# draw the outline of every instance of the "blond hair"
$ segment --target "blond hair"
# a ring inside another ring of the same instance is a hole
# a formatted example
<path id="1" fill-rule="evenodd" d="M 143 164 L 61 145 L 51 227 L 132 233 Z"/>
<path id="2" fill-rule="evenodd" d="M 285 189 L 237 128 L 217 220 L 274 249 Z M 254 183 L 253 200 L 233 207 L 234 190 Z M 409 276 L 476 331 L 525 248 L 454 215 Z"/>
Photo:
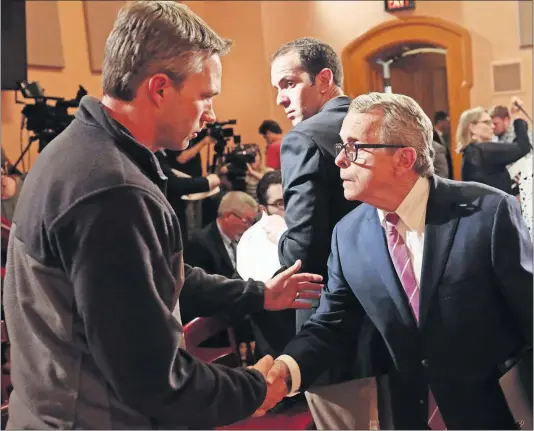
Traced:
<path id="1" fill-rule="evenodd" d="M 472 137 L 469 129 L 469 125 L 477 123 L 486 111 L 483 107 L 477 107 L 464 111 L 460 116 L 456 133 L 456 151 L 459 153 L 465 149 L 472 141 Z"/>
<path id="2" fill-rule="evenodd" d="M 433 142 L 433 129 L 432 122 L 413 98 L 400 94 L 371 93 L 357 96 L 350 105 L 349 112 L 356 113 L 368 113 L 374 110 L 379 110 L 384 114 L 379 130 L 380 143 L 387 144 L 401 144 L 415 149 L 417 156 L 413 169 L 423 177 L 428 177 L 434 174 L 432 140 Z"/>
<path id="3" fill-rule="evenodd" d="M 120 10 L 106 43 L 102 73 L 102 82 L 104 93 L 121 100 L 131 101 L 135 98 L 138 87 L 146 78 L 157 73 L 165 73 L 178 88 L 190 72 L 200 72 L 203 60 L 215 54 L 222 55 L 227 54 L 232 42 L 222 38 L 218 35 L 186 6 L 175 1 L 150 0 L 130 2 Z"/>
<path id="4" fill-rule="evenodd" d="M 221 216 L 227 213 L 231 212 L 235 212 L 239 213 L 244 207 L 253 208 L 256 212 L 258 209 L 258 205 L 256 201 L 251 196 L 244 192 L 240 191 L 230 191 L 223 196 L 219 205 L 218 212 L 218 216 Z"/>

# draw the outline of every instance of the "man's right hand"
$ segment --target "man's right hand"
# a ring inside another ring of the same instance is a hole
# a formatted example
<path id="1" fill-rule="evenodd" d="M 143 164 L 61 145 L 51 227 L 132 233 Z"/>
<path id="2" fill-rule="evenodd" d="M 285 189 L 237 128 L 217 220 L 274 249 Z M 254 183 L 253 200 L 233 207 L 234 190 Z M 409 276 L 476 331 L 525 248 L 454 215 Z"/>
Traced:
<path id="1" fill-rule="evenodd" d="M 521 118 L 522 113 L 518 106 L 523 107 L 523 102 L 518 98 L 514 96 L 515 97 L 512 97 L 509 109 L 510 116 L 512 120 L 514 120 L 518 118 Z"/>
<path id="2" fill-rule="evenodd" d="M 261 407 L 254 413 L 253 417 L 263 416 L 266 412 L 278 404 L 289 392 L 287 384 L 290 374 L 288 366 L 282 361 L 276 360 L 272 365 L 266 376 L 267 384 L 267 393 L 264 401 Z M 262 358 L 261 362 L 265 358 Z"/>
<path id="3" fill-rule="evenodd" d="M 220 178 L 215 174 L 209 174 L 206 178 L 208 181 L 209 185 L 209 189 L 212 190 L 219 186 L 221 182 Z"/>

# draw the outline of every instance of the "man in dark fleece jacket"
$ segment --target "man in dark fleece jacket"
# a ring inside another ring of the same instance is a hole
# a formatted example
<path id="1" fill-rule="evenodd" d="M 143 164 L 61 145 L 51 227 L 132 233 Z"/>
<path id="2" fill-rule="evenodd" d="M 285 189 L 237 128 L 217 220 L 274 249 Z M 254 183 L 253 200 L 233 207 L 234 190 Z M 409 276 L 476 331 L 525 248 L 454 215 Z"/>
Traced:
<path id="1" fill-rule="evenodd" d="M 121 10 L 107 42 L 102 75 L 105 96 L 101 102 L 91 97 L 83 98 L 75 119 L 40 155 L 27 178 L 21 194 L 10 237 L 4 294 L 6 321 L 11 343 L 13 391 L 9 402 L 9 429 L 176 429 L 213 427 L 234 422 L 252 414 L 264 401 L 266 390 L 265 376 L 273 358 L 265 357 L 253 368 L 231 369 L 198 361 L 185 351 L 179 307 L 193 307 L 205 316 L 226 311 L 235 313 L 309 306 L 296 298 L 312 299 L 318 296 L 320 276 L 298 273 L 299 263 L 267 283 L 226 279 L 183 264 L 182 243 L 178 221 L 165 196 L 166 181 L 154 153 L 160 149 L 180 150 L 207 122 L 215 120 L 211 100 L 219 92 L 221 79 L 221 56 L 229 49 L 229 42 L 223 40 L 185 6 L 175 1 L 131 2 Z"/>

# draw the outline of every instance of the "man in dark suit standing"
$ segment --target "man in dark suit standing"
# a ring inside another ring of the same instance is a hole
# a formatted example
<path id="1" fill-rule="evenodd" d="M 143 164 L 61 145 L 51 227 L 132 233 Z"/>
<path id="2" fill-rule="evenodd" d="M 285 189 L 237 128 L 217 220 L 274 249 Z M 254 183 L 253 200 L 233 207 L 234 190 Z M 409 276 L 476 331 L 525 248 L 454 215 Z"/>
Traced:
<path id="1" fill-rule="evenodd" d="M 274 217 L 270 226 L 273 239 L 278 237 L 280 264 L 288 266 L 297 258 L 302 260 L 302 271 L 311 270 L 326 277 L 331 234 L 336 223 L 359 203 L 345 200 L 338 168 L 334 165 L 335 144 L 340 142 L 339 132 L 350 103 L 349 98 L 344 95 L 342 88 L 343 75 L 340 61 L 333 48 L 319 40 L 311 38 L 300 38 L 282 45 L 271 57 L 271 80 L 278 93 L 276 102 L 282 107 L 294 127 L 283 139 L 281 150 L 281 167 L 287 229 L 284 233 Z M 297 331 L 312 314 L 311 310 L 297 311 Z"/>
<path id="2" fill-rule="evenodd" d="M 382 335 L 389 352 L 382 362 L 390 381 L 391 403 L 395 429 L 495 429 L 516 429 L 498 379 L 506 372 L 510 359 L 532 346 L 532 244 L 517 203 L 513 197 L 493 188 L 476 183 L 461 183 L 434 176 L 430 150 L 432 139 L 432 123 L 413 99 L 402 95 L 372 93 L 360 96 L 353 101 L 341 131 L 343 141 L 336 159 L 347 199 L 366 202 L 341 221 L 334 230 L 329 261 L 329 279 L 318 310 L 274 364 L 268 379 L 285 378 L 291 391 L 306 389 L 325 366 L 343 357 L 347 348 L 353 344 L 362 320 L 368 315 Z"/>
<path id="3" fill-rule="evenodd" d="M 434 147 L 438 156 L 440 156 L 443 152 L 446 159 L 447 168 L 442 170 L 447 173 L 446 178 L 453 179 L 453 170 L 452 159 L 450 149 L 450 121 L 448 113 L 444 111 L 437 111 L 434 116 L 433 141 L 439 144 L 443 147 L 443 151 Z"/>

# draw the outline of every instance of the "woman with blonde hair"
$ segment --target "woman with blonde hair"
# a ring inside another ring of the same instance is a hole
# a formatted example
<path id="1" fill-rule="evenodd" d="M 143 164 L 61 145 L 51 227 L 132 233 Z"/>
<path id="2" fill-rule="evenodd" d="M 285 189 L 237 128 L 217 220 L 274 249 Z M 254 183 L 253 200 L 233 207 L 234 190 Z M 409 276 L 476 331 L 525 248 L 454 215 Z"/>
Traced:
<path id="1" fill-rule="evenodd" d="M 512 181 L 506 166 L 516 161 L 528 154 L 531 148 L 528 133 L 528 126 L 525 121 L 517 117 L 519 111 L 513 102 L 510 110 L 516 137 L 512 143 L 505 143 L 491 142 L 493 135 L 493 125 L 491 117 L 484 108 L 479 107 L 464 111 L 460 117 L 456 135 L 457 143 L 457 151 L 463 153 L 461 174 L 463 181 L 476 181 L 499 189 L 510 194 L 512 190 Z"/>

